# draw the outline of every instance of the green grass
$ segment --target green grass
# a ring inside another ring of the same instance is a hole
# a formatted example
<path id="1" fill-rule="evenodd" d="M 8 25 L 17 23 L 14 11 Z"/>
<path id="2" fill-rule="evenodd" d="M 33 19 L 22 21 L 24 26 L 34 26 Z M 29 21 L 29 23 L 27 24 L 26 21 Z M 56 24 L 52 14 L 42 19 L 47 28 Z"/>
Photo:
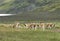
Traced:
<path id="1" fill-rule="evenodd" d="M 56 29 L 50 29 L 52 30 L 47 29 L 44 31 L 37 29 L 36 31 L 34 30 L 22 29 L 11 28 L 9 27 L 10 28 L 4 27 L 0 27 L 0 41 L 60 41 L 60 33 L 58 32 L 52 32 Z"/>
<path id="2" fill-rule="evenodd" d="M 16 28 L 6 27 L 0 26 L 0 41 L 60 41 L 60 22 L 51 22 L 56 24 L 56 28 L 48 29 L 47 28 L 44 32 L 42 29 L 32 30 L 27 29 L 23 28 Z M 49 21 L 48 20 L 48 22 L 49 22 Z"/>

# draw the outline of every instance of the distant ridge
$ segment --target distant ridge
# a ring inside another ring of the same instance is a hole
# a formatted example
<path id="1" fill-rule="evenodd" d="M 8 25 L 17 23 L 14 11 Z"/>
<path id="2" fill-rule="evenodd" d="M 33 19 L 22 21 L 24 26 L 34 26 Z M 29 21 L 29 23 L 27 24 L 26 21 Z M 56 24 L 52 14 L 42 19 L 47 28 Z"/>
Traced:
<path id="1" fill-rule="evenodd" d="M 7 0 L 9 1 L 5 0 L 1 0 L 3 1 L 0 1 L 0 13 L 3 14 L 3 13 L 8 14 L 6 13 L 11 14 L 18 14 L 14 16 L 4 17 L 0 17 L 0 20 L 3 20 L 3 22 L 5 18 L 7 21 L 12 20 L 12 21 L 15 20 L 60 20 L 60 0 Z"/>

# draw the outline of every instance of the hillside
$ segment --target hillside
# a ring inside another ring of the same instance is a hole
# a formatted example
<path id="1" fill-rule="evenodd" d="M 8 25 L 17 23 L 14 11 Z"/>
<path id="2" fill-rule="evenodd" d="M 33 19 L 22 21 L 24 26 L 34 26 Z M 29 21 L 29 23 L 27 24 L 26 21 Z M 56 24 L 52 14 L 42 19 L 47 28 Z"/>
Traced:
<path id="1" fill-rule="evenodd" d="M 8 13 L 14 14 L 18 14 L 16 16 L 4 17 L 0 17 L 0 20 L 5 20 L 3 19 L 10 20 L 60 20 L 59 16 L 60 18 L 60 0 L 1 0 L 0 3 L 0 13 L 6 13 L 10 14 Z"/>

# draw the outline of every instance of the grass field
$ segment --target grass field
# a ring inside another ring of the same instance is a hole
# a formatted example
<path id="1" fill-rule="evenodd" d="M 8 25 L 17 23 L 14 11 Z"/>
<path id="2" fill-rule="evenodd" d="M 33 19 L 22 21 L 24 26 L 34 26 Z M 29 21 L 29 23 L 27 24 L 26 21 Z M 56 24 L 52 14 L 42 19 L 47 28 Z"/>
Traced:
<path id="1" fill-rule="evenodd" d="M 47 29 L 44 31 L 43 31 L 40 29 L 35 30 L 31 30 L 23 28 L 22 30 L 22 28 L 20 29 L 16 28 L 18 29 L 14 28 L 7 27 L 9 28 L 5 27 L 0 27 L 0 41 L 60 41 L 60 28 L 57 28 Z M 58 27 L 60 24 L 59 23 L 56 23 Z"/>

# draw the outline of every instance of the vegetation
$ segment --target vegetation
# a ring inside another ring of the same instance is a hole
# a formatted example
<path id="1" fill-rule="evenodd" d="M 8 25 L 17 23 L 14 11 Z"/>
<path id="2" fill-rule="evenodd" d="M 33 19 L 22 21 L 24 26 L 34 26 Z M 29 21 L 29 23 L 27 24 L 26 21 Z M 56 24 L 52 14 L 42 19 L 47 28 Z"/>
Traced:
<path id="1" fill-rule="evenodd" d="M 41 29 L 34 30 L 22 29 L 23 28 L 19 29 L 18 28 L 16 29 L 17 28 L 4 27 L 0 27 L 0 41 L 60 41 L 60 36 L 59 38 L 60 34 L 57 30 L 56 32 L 57 29 L 46 29 L 45 31 L 39 30 Z M 59 28 L 58 27 L 58 29 L 59 29 Z"/>
<path id="2" fill-rule="evenodd" d="M 1 10 L 5 13 L 18 13 L 26 11 L 30 11 L 37 9 L 41 11 L 53 11 L 59 8 L 60 8 L 60 0 L 7 0 L 9 1 L 5 0 L 1 0 L 3 1 L 0 1 L 1 2 L 0 6 L 0 10 Z M 23 10 L 23 8 L 24 8 L 24 9 Z M 42 8 L 42 9 L 41 10 L 41 8 Z M 37 11 L 38 10 L 36 10 L 36 11 Z M 1 12 L 0 11 L 0 13 L 1 13 Z"/>
<path id="3" fill-rule="evenodd" d="M 31 30 L 23 28 L 24 29 L 19 29 L 8 27 L 0 26 L 0 41 L 60 41 L 60 32 L 59 34 L 60 30 L 60 0 L 0 0 L 0 13 L 6 13 L 10 14 L 8 13 L 14 14 L 18 14 L 14 16 L 4 17 L 0 17 L 0 23 L 12 23 L 16 21 L 18 21 L 22 23 L 29 22 L 34 22 L 32 21 L 37 22 L 38 19 L 38 22 L 42 21 L 45 22 L 43 21 L 50 22 L 48 21 L 53 22 L 56 24 L 56 28 L 48 29 L 47 29 L 44 31 L 40 30 L 42 29 L 38 29 L 35 31 L 36 30 Z"/>
<path id="4" fill-rule="evenodd" d="M 51 23 L 55 23 L 56 27 L 51 29 L 45 29 L 45 31 L 44 31 L 41 29 L 34 30 L 30 30 L 25 28 L 16 28 L 6 27 L 2 26 L 4 25 L 0 26 L 0 41 L 60 41 L 60 22 L 53 22 Z M 20 21 L 23 23 L 24 23 L 24 21 Z M 37 22 L 39 21 L 34 21 Z M 30 20 L 30 22 L 31 22 L 31 21 Z M 6 21 L 6 23 L 7 23 L 7 22 Z"/>
<path id="5" fill-rule="evenodd" d="M 36 21 L 34 20 L 39 20 L 37 21 L 42 20 L 60 20 L 59 16 L 60 18 L 60 0 L 7 0 L 9 1 L 5 0 L 1 0 L 3 1 L 0 1 L 0 13 L 5 13 L 18 14 L 16 16 L 12 16 L 6 17 L 2 18 L 4 17 L 0 17 L 0 21 L 5 21 L 5 18 L 7 22 L 7 20 L 10 21 L 8 20 L 12 21 L 15 20 L 13 21 L 17 20 L 21 21 L 22 20 L 26 21 L 31 20 Z"/>

